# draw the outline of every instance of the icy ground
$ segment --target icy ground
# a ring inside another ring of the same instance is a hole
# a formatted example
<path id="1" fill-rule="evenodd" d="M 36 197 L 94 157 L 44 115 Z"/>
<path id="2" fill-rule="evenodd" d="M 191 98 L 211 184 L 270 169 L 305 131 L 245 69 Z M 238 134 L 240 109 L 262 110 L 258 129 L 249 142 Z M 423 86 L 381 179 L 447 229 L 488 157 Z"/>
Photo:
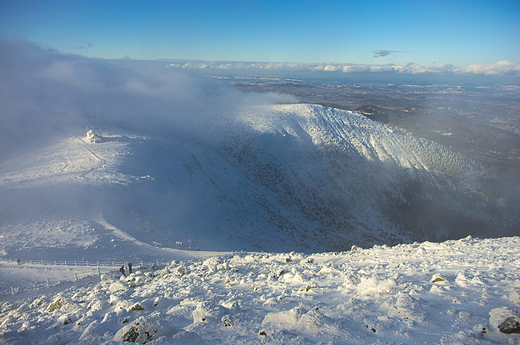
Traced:
<path id="1" fill-rule="evenodd" d="M 504 334 L 498 329 L 506 320 L 514 326 L 520 319 L 520 238 L 478 239 L 469 237 L 455 241 L 403 244 L 392 247 L 378 246 L 368 249 L 353 248 L 346 252 L 313 254 L 233 253 L 176 261 L 157 267 L 134 267 L 134 272 L 125 278 L 117 270 L 74 282 L 69 271 L 62 277 L 69 282 L 53 288 L 33 291 L 2 297 L 0 324 L 0 344 L 117 344 L 130 341 L 151 344 L 520 344 L 520 334 Z M 2 263 L 2 271 L 18 269 L 22 276 L 26 266 Z"/>

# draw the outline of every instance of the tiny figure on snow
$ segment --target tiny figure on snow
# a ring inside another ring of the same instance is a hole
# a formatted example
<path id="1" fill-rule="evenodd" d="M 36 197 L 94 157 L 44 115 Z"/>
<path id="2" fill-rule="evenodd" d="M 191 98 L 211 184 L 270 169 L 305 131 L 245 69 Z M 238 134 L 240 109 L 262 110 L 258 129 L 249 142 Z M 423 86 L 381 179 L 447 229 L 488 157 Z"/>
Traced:
<path id="1" fill-rule="evenodd" d="M 15 260 L 17 261 L 17 265 L 21 265 L 21 260 L 19 259 Z"/>
<path id="2" fill-rule="evenodd" d="M 118 270 L 126 277 L 124 266 L 124 265 Z"/>
<path id="3" fill-rule="evenodd" d="M 128 263 L 128 268 L 129 274 L 132 274 L 132 263 Z"/>

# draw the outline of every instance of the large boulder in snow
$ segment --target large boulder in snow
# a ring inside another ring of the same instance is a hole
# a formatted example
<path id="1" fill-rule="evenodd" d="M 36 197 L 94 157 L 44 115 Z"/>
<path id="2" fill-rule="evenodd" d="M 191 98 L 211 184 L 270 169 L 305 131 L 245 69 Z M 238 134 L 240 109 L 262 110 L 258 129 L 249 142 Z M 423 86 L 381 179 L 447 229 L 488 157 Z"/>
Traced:
<path id="1" fill-rule="evenodd" d="M 162 336 L 171 337 L 177 332 L 168 322 L 157 317 L 151 318 L 147 318 L 141 317 L 122 328 L 115 335 L 113 340 L 118 341 L 139 343 L 144 344 L 149 341 L 156 339 Z"/>
<path id="2" fill-rule="evenodd" d="M 503 333 L 508 334 L 520 334 L 520 316 L 509 308 L 505 307 L 501 308 L 496 308 L 490 311 L 490 324 L 496 329 Z"/>
<path id="3" fill-rule="evenodd" d="M 520 333 L 520 322 L 516 317 L 512 316 L 511 316 L 506 319 L 499 326 L 498 324 L 498 329 L 503 333 L 509 334 L 516 333 Z"/>
<path id="4" fill-rule="evenodd" d="M 51 313 L 55 311 L 60 309 L 67 304 L 67 301 L 63 298 L 59 296 L 54 300 L 54 301 L 50 303 L 47 309 L 47 312 Z"/>
<path id="5" fill-rule="evenodd" d="M 509 334 L 516 333 L 520 333 L 520 322 L 516 317 L 512 316 L 511 316 L 507 318 L 499 325 L 498 326 L 499 330 L 503 333 Z"/>

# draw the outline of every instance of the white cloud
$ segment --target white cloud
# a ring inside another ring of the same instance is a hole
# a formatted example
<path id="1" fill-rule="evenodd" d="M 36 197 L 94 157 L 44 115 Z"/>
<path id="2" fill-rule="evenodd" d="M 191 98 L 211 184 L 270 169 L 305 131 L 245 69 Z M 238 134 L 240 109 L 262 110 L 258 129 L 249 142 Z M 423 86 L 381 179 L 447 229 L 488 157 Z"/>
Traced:
<path id="1" fill-rule="evenodd" d="M 458 68 L 450 64 L 438 64 L 423 66 L 415 63 L 375 65 L 363 64 L 333 63 L 313 63 L 259 62 L 230 62 L 226 63 L 216 62 L 191 62 L 171 64 L 168 67 L 191 69 L 212 69 L 245 70 L 296 71 L 337 72 L 349 73 L 370 72 L 389 72 L 415 74 L 422 74 L 426 73 L 439 74 L 449 74 L 453 73 L 464 74 L 510 75 L 515 76 L 520 74 L 520 63 L 515 61 L 504 60 L 493 64 L 474 64 Z"/>
<path id="2" fill-rule="evenodd" d="M 396 71 L 396 69 L 400 66 L 390 65 L 371 65 L 373 66 L 369 66 L 369 71 L 372 72 L 389 72 Z"/>
<path id="3" fill-rule="evenodd" d="M 111 62 L 67 54 L 60 54 L 55 51 L 42 49 L 31 43 L 0 40 L 0 124 L 0 149 L 5 150 L 6 145 L 16 148 L 16 143 L 27 138 L 50 137 L 52 132 L 60 136 L 68 127 L 75 128 L 87 125 L 92 120 L 132 129 L 158 131 L 180 126 L 200 131 L 194 123 L 194 118 L 209 117 L 216 113 L 232 113 L 234 109 L 251 104 L 289 103 L 297 101 L 292 96 L 277 94 L 267 94 L 245 93 L 204 78 L 197 78 L 182 72 L 179 68 L 231 68 L 232 65 L 207 62 L 175 63 L 177 69 L 124 67 Z"/>
<path id="4" fill-rule="evenodd" d="M 365 65 L 346 65 L 342 66 L 342 72 L 346 73 L 363 72 L 369 71 L 370 67 Z"/>
<path id="5" fill-rule="evenodd" d="M 508 60 L 502 60 L 493 64 L 483 63 L 477 64 L 473 64 L 454 70 L 458 73 L 474 74 L 497 75 L 509 75 L 516 76 L 520 75 L 520 62 Z"/>
<path id="6" fill-rule="evenodd" d="M 339 69 L 340 67 L 336 65 L 327 65 L 322 69 L 325 71 L 335 71 Z"/>

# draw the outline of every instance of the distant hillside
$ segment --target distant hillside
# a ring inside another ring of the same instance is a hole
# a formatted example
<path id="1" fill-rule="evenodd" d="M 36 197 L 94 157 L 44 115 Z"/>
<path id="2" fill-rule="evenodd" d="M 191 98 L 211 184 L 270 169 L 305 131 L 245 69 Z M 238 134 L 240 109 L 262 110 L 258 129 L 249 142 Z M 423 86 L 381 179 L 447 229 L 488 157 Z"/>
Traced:
<path id="1" fill-rule="evenodd" d="M 347 247 L 353 243 L 391 243 L 414 240 L 438 240 L 479 233 L 484 236 L 498 229 L 506 233 L 515 232 L 505 209 L 491 190 L 486 190 L 480 182 L 485 181 L 487 172 L 477 163 L 443 146 L 393 130 L 356 113 L 312 105 L 275 106 L 267 111 L 268 116 L 250 115 L 248 119 L 253 130 L 234 137 L 231 133 L 223 146 L 224 152 L 248 178 L 268 190 L 299 221 L 304 219 L 312 224 L 305 233 L 318 234 L 312 243 L 325 246 L 327 250 Z M 295 221 L 293 228 L 299 228 Z M 286 222 L 277 226 L 282 228 Z"/>
<path id="2" fill-rule="evenodd" d="M 157 136 L 134 134 L 115 128 L 101 129 L 102 143 L 89 144 L 80 132 L 3 163 L 0 167 L 2 202 L 1 231 L 10 247 L 1 249 L 6 253 L 24 246 L 36 248 L 72 246 L 91 236 L 91 246 L 107 246 L 110 231 L 121 238 L 121 230 L 133 239 L 158 246 L 185 249 L 255 250 L 274 251 L 331 251 L 348 249 L 354 244 L 364 246 L 376 244 L 459 238 L 470 234 L 484 237 L 514 235 L 518 224 L 501 200 L 480 182 L 486 180 L 486 171 L 477 163 L 440 145 L 399 132 L 356 113 L 313 105 L 275 105 L 243 108 L 221 118 L 217 113 L 207 125 L 210 134 L 202 135 L 192 131 L 170 129 Z"/>

